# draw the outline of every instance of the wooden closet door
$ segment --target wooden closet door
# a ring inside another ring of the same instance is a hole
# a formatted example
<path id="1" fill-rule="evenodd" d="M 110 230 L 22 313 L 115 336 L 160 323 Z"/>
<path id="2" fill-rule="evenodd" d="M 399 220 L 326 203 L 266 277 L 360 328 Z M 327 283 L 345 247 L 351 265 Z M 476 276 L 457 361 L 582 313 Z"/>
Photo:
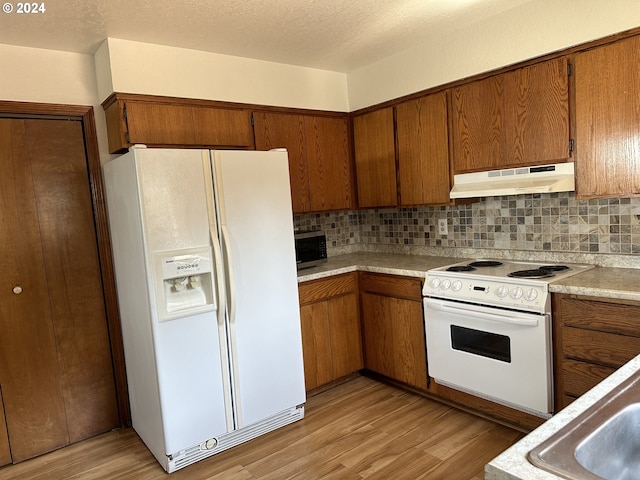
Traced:
<path id="1" fill-rule="evenodd" d="M 72 443 L 109 430 L 118 425 L 117 403 L 95 228 L 89 185 L 82 124 L 78 121 L 44 120 L 26 120 L 26 124 L 31 165 L 51 310 L 56 339 L 57 353 L 66 413 L 69 439 Z"/>
<path id="2" fill-rule="evenodd" d="M 0 259 L 0 381 L 12 459 L 15 463 L 118 426 L 116 395 L 97 249 L 81 122 L 64 120 L 17 120 L 1 119 L 0 124 L 0 213 L 0 239 L 4 252 Z"/>
<path id="3" fill-rule="evenodd" d="M 4 119 L 0 123 L 0 164 L 2 171 L 0 178 L 0 243 L 4 251 L 0 258 L 0 351 L 0 379 L 13 463 L 65 445 L 69 442 L 53 324 L 49 301 L 46 273 L 41 243 L 34 189 L 29 158 L 25 121 Z"/>

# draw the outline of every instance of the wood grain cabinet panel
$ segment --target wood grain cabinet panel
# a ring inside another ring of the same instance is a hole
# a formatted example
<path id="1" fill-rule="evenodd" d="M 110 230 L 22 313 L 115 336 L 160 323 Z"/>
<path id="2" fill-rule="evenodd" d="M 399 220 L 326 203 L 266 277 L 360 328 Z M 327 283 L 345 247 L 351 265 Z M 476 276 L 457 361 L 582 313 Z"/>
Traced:
<path id="1" fill-rule="evenodd" d="M 253 112 L 256 150 L 266 150 L 274 148 L 286 148 L 289 155 L 293 213 L 303 213 L 351 209 L 355 207 L 355 183 L 350 151 L 348 124 L 346 117 L 263 112 Z"/>
<path id="2" fill-rule="evenodd" d="M 251 121 L 251 112 L 247 110 L 214 108 L 210 107 L 193 107 L 194 141 L 196 145 L 207 145 L 223 148 L 246 149 L 254 149 L 254 136 Z"/>
<path id="3" fill-rule="evenodd" d="M 346 118 L 341 118 L 314 116 L 305 116 L 304 119 L 309 180 L 310 206 L 311 211 L 328 211 L 344 209 L 350 209 L 355 207 L 355 175 L 351 160 L 348 122 Z"/>
<path id="4" fill-rule="evenodd" d="M 253 117 L 254 121 L 255 145 L 257 150 L 269 150 L 275 148 L 286 148 L 288 152 L 290 181 L 293 213 L 299 213 L 311 212 L 311 208 L 309 188 L 309 182 L 308 163 L 306 157 L 306 140 L 304 119 L 301 115 L 254 112 Z"/>
<path id="5" fill-rule="evenodd" d="M 302 338 L 302 344 L 304 360 L 305 387 L 308 391 L 330 382 L 333 378 L 331 351 L 331 342 L 328 307 L 327 301 L 300 306 Z"/>
<path id="6" fill-rule="evenodd" d="M 159 147 L 191 147 L 249 149 L 254 149 L 253 128 L 251 122 L 251 111 L 238 105 L 210 101 L 115 93 L 103 103 L 106 120 L 110 153 L 121 153 L 134 144 L 143 144 Z"/>
<path id="7" fill-rule="evenodd" d="M 423 390 L 427 390 L 427 371 L 425 338 L 422 306 L 420 293 L 421 283 L 418 279 L 379 274 L 363 273 L 360 279 L 363 331 L 365 352 L 365 367 L 370 370 Z"/>
<path id="8" fill-rule="evenodd" d="M 397 206 L 398 202 L 398 197 L 395 152 L 394 116 L 392 106 L 357 116 L 353 120 L 355 157 L 358 199 L 358 204 L 360 208 Z"/>
<path id="9" fill-rule="evenodd" d="M 396 106 L 396 132 L 398 152 L 398 177 L 400 196 L 400 205 L 449 204 L 450 181 L 447 103 L 446 91 L 402 103 Z"/>
<path id="10" fill-rule="evenodd" d="M 562 408 L 594 386 L 629 360 L 640 354 L 640 302 L 636 302 L 561 294 L 552 294 L 554 326 L 555 387 L 556 411 Z"/>
<path id="11" fill-rule="evenodd" d="M 497 169 L 503 165 L 504 151 L 504 109 L 503 90 L 504 76 L 500 75 L 469 83 L 453 89 L 452 94 L 453 113 L 452 134 L 453 160 L 454 173 L 460 173 L 486 169 Z"/>
<path id="12" fill-rule="evenodd" d="M 640 194 L 640 74 L 638 63 L 640 56 L 640 37 L 632 37 L 612 44 L 595 48 L 576 55 L 575 60 L 576 184 L 576 193 L 579 198 L 634 196 Z"/>
<path id="13" fill-rule="evenodd" d="M 566 161 L 569 157 L 569 116 L 568 63 L 565 57 L 540 63 L 466 84 L 452 89 L 452 140 L 454 173 L 460 173 L 529 165 L 539 165 Z"/>
<path id="14" fill-rule="evenodd" d="M 357 371 L 363 368 L 363 359 L 358 297 L 357 292 L 357 277 L 355 272 L 303 283 L 299 285 L 299 291 L 306 389 L 311 390 Z"/>
<path id="15" fill-rule="evenodd" d="M 129 143 L 134 144 L 163 145 L 194 145 L 195 141 L 192 108 L 188 106 L 171 105 L 135 102 L 126 102 L 126 122 L 128 127 Z"/>
<path id="16" fill-rule="evenodd" d="M 570 131 L 569 126 L 568 61 L 564 58 L 560 58 L 516 70 L 505 75 L 504 85 L 505 103 L 505 157 L 502 163 L 506 166 L 533 165 L 540 163 L 553 163 L 565 161 L 569 156 Z"/>

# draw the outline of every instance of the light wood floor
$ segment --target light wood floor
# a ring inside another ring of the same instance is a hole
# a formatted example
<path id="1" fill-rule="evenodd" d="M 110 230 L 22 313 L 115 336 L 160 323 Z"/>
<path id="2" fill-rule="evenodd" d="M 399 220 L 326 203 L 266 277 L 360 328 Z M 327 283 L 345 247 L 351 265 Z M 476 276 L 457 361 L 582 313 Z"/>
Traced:
<path id="1" fill-rule="evenodd" d="M 483 469 L 485 464 L 521 437 L 522 433 L 425 398 L 395 388 L 365 377 L 355 377 L 347 382 L 308 399 L 303 420 L 192 465 L 167 476 L 132 429 L 124 429 L 108 433 L 19 464 L 0 468 L 0 480 L 122 479 L 141 480 L 167 479 L 174 480 L 271 480 L 292 479 L 301 480 L 324 479 L 356 480 L 367 479 L 417 480 L 422 479 L 477 480 L 484 478 Z"/>

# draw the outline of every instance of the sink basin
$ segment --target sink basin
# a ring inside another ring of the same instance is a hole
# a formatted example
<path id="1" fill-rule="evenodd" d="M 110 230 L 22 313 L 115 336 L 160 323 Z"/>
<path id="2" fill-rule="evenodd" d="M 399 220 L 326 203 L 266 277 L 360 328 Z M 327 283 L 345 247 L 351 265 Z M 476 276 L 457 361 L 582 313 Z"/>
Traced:
<path id="1" fill-rule="evenodd" d="M 536 466 L 561 477 L 573 480 L 589 480 L 594 479 L 623 480 L 640 478 L 640 372 L 631 376 L 612 391 L 527 454 L 529 461 Z"/>

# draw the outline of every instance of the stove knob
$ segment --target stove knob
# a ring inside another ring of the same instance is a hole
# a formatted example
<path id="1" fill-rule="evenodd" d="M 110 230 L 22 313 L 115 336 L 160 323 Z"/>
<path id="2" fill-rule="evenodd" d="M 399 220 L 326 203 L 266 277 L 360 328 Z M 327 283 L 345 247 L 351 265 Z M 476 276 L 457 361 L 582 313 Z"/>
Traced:
<path id="1" fill-rule="evenodd" d="M 437 289 L 440 285 L 440 279 L 436 278 L 432 278 L 429 283 L 432 288 Z"/>
<path id="2" fill-rule="evenodd" d="M 509 290 L 508 286 L 504 285 L 503 285 L 498 288 L 496 293 L 498 297 L 503 298 L 507 296 L 509 292 Z"/>
<path id="3" fill-rule="evenodd" d="M 452 290 L 456 292 L 460 291 L 462 288 L 462 282 L 459 280 L 455 280 L 452 284 Z"/>
<path id="4" fill-rule="evenodd" d="M 522 288 L 518 287 L 516 287 L 511 293 L 511 297 L 515 300 L 516 300 L 520 299 L 523 295 L 523 291 Z"/>
<path id="5" fill-rule="evenodd" d="M 444 279 L 441 283 L 441 288 L 446 290 L 446 289 L 450 288 L 451 284 L 451 281 L 448 279 Z"/>
<path id="6" fill-rule="evenodd" d="M 538 296 L 538 294 L 536 290 L 535 289 L 531 289 L 527 291 L 525 295 L 525 300 L 530 301 L 535 301 Z"/>

